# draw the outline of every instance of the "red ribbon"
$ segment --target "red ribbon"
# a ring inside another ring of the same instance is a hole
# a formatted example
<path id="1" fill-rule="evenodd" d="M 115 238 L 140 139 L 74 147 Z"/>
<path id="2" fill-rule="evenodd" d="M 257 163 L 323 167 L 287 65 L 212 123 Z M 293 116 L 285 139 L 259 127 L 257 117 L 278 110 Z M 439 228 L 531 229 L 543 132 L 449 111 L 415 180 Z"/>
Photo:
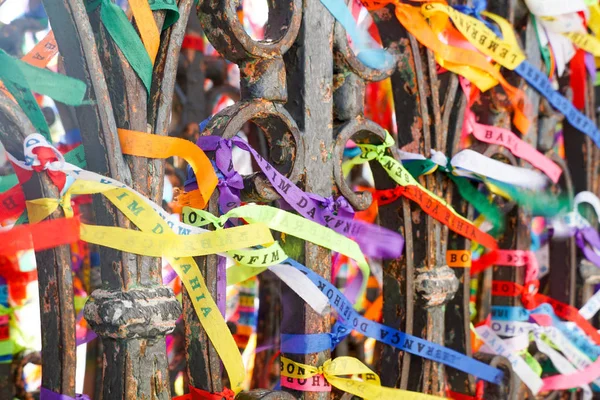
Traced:
<path id="1" fill-rule="evenodd" d="M 32 166 L 33 170 L 37 172 L 41 172 L 45 170 L 52 181 L 57 187 L 61 192 L 66 182 L 66 174 L 60 171 L 46 170 L 45 167 L 47 163 L 55 162 L 59 160 L 56 154 L 53 149 L 46 147 L 37 147 L 32 150 L 33 153 L 37 155 L 40 165 L 36 166 Z"/>
<path id="2" fill-rule="evenodd" d="M 66 184 L 66 174 L 63 172 L 46 169 L 46 164 L 51 162 L 60 161 L 53 149 L 46 147 L 37 147 L 32 150 L 39 160 L 40 165 L 32 166 L 33 171 L 27 169 L 25 169 L 15 163 L 11 162 L 20 184 L 22 184 L 30 180 L 34 171 L 41 172 L 45 171 L 51 180 L 61 192 Z M 9 219 L 17 217 L 26 210 L 26 200 L 21 186 L 18 185 L 5 192 L 0 194 L 0 222 Z"/>
<path id="3" fill-rule="evenodd" d="M 17 252 L 32 249 L 39 251 L 48 249 L 62 245 L 70 244 L 79 240 L 80 234 L 80 222 L 78 217 L 73 218 L 64 218 L 49 220 L 34 224 L 20 225 L 14 227 L 8 231 L 0 232 L 0 256 L 14 256 Z"/>
<path id="4" fill-rule="evenodd" d="M 234 400 L 235 394 L 230 388 L 226 388 L 221 392 L 216 392 L 212 393 L 190 386 L 188 386 L 190 393 L 180 396 L 175 397 L 171 400 L 220 400 L 224 399 L 229 400 Z"/>
<path id="5" fill-rule="evenodd" d="M 481 380 L 477 382 L 476 387 L 476 391 L 475 396 L 466 395 L 464 394 L 448 390 L 448 397 L 454 400 L 483 400 L 484 389 L 483 380 L 482 382 Z"/>
<path id="6" fill-rule="evenodd" d="M 196 35 L 185 35 L 182 44 L 182 49 L 190 49 L 195 50 L 199 52 L 203 52 L 204 50 L 204 43 L 202 37 L 194 36 Z"/>
<path id="7" fill-rule="evenodd" d="M 0 222 L 19 217 L 23 212 L 26 208 L 25 203 L 26 200 L 21 185 L 17 185 L 7 191 L 0 194 Z"/>
<path id="8" fill-rule="evenodd" d="M 377 204 L 381 206 L 389 204 L 404 196 L 418 203 L 425 212 L 437 220 L 448 226 L 451 230 L 479 243 L 492 251 L 481 256 L 479 259 L 472 262 L 471 271 L 471 275 L 477 274 L 492 265 L 498 259 L 497 242 L 488 234 L 481 231 L 471 223 L 467 224 L 458 218 L 452 213 L 445 206 L 422 190 L 417 186 L 409 185 L 405 187 L 399 186 L 392 189 L 382 190 L 370 190 Z"/>
<path id="9" fill-rule="evenodd" d="M 18 260 L 13 256 L 9 257 L 5 256 L 0 256 L 0 277 L 4 278 L 8 286 L 11 299 L 17 304 L 21 304 L 23 300 L 25 300 L 27 294 L 26 290 L 28 283 L 37 280 L 37 270 L 23 272 L 20 270 Z"/>
<path id="10" fill-rule="evenodd" d="M 577 49 L 575 54 L 570 63 L 571 70 L 570 79 L 570 85 L 573 91 L 573 104 L 577 109 L 582 110 L 585 108 L 586 80 L 586 69 L 584 57 L 585 57 L 585 52 L 581 49 Z"/>

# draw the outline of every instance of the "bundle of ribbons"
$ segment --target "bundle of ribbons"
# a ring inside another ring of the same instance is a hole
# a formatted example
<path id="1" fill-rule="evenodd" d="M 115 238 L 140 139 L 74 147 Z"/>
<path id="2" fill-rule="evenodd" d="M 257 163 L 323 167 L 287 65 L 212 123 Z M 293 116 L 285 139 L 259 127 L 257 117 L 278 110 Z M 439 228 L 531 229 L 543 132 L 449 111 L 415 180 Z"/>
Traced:
<path id="1" fill-rule="evenodd" d="M 167 213 L 162 207 L 121 182 L 87 170 L 82 144 L 54 145 L 34 92 L 75 107 L 86 103 L 84 82 L 43 69 L 58 51 L 52 32 L 20 61 L 0 50 L 0 88 L 21 107 L 38 132 L 24 139 L 22 158 L 6 153 L 15 175 L 2 177 L 0 251 L 0 362 L 5 363 L 25 347 L 18 326 L 18 309 L 26 300 L 27 285 L 36 279 L 35 270 L 23 269 L 23 254 L 70 244 L 75 284 L 78 344 L 94 338 L 81 314 L 99 259 L 95 247 L 103 246 L 138 255 L 164 258 L 163 281 L 179 294 L 183 286 L 189 293 L 195 312 L 224 365 L 230 387 L 220 394 L 190 387 L 184 399 L 232 397 L 248 386 L 248 357 L 259 351 L 256 346 L 257 275 L 269 269 L 317 313 L 334 321 L 331 332 L 315 334 L 282 334 L 279 343 L 281 374 L 277 387 L 306 391 L 331 391 L 332 387 L 368 399 L 432 399 L 440 397 L 382 386 L 379 376 L 361 360 L 344 355 L 316 366 L 299 363 L 283 355 L 316 353 L 333 349 L 346 338 L 371 348 L 375 341 L 470 374 L 478 380 L 476 398 L 482 398 L 483 382 L 502 384 L 505 373 L 465 354 L 381 323 L 383 277 L 380 260 L 401 259 L 405 240 L 399 233 L 376 225 L 378 210 L 404 197 L 453 232 L 471 241 L 471 249 L 448 249 L 445 262 L 450 268 L 465 268 L 474 276 L 494 265 L 524 269 L 525 282 L 493 281 L 492 296 L 519 298 L 523 307 L 492 306 L 490 316 L 477 316 L 478 323 L 471 328 L 474 350 L 507 357 L 514 371 L 533 394 L 576 388 L 588 399 L 600 388 L 600 333 L 589 321 L 600 308 L 600 290 L 579 309 L 540 293 L 541 269 L 534 249 L 500 249 L 496 238 L 504 231 L 506 217 L 493 200 L 497 196 L 516 203 L 544 220 L 544 227 L 539 233 L 538 248 L 548 241 L 574 237 L 584 257 L 600 269 L 600 237 L 593 224 L 580 213 L 579 204 L 589 203 L 600 218 L 600 200 L 591 192 L 579 192 L 574 199 L 554 195 L 549 186 L 558 184 L 562 171 L 557 164 L 523 139 L 533 125 L 527 116 L 529 103 L 524 91 L 507 83 L 501 68 L 514 71 L 573 126 L 600 147 L 600 131 L 583 111 L 588 73 L 595 80 L 595 57 L 600 57 L 600 9 L 597 2 L 527 0 L 547 70 L 542 71 L 527 61 L 509 21 L 487 11 L 485 1 L 475 1 L 473 7 L 453 7 L 440 0 L 416 6 L 393 0 L 362 0 L 362 5 L 351 4 L 354 15 L 344 0 L 322 0 L 323 5 L 345 27 L 360 61 L 374 69 L 387 69 L 394 58 L 380 47 L 368 30 L 355 24 L 356 10 L 390 8 L 402 26 L 435 55 L 439 73 L 457 73 L 467 101 L 463 126 L 463 145 L 476 141 L 502 146 L 533 168 L 508 165 L 466 148 L 451 157 L 430 148 L 425 155 L 399 150 L 391 133 L 379 142 L 352 143 L 345 151 L 344 173 L 376 163 L 384 169 L 396 186 L 385 191 L 363 183 L 355 189 L 372 192 L 373 202 L 366 211 L 356 212 L 343 196 L 325 198 L 305 191 L 286 177 L 241 138 L 226 139 L 213 135 L 205 122 L 199 126 L 203 133 L 196 143 L 124 129 L 118 131 L 122 152 L 133 156 L 162 159 L 178 155 L 189 163 L 189 173 L 184 192 L 177 197 L 180 220 Z M 108 30 L 146 87 L 150 88 L 158 32 L 140 31 L 144 53 L 127 50 L 123 32 L 135 31 L 120 9 L 107 0 L 90 2 L 89 11 L 101 8 L 102 19 L 115 21 Z M 277 204 L 242 203 L 243 178 L 232 163 L 234 150 L 247 152 L 281 198 Z M 500 84 L 512 106 L 514 130 L 481 124 L 472 108 L 486 91 Z M 282 243 L 289 235 L 332 250 L 333 278 L 322 277 L 286 254 Z M 138 230 L 94 225 L 84 217 L 79 206 L 91 202 L 91 194 L 100 195 L 119 209 Z M 422 176 L 441 173 L 448 177 L 460 195 L 473 206 L 477 219 L 469 220 L 424 185 Z M 23 185 L 36 174 L 47 174 L 60 193 L 60 198 L 25 199 Z M 368 98 L 389 106 L 381 111 L 371 103 L 367 113 L 392 130 L 390 87 L 382 84 L 370 88 Z M 193 257 L 218 254 L 218 294 L 213 298 Z M 569 65 L 573 102 L 554 89 L 556 80 Z M 551 361 L 552 373 L 529 353 L 531 341 Z M 203 40 L 187 36 L 184 48 L 204 51 Z M 205 210 L 215 189 L 219 192 L 217 216 Z M 227 286 L 235 288 L 237 303 L 227 305 Z M 165 26 L 175 22 L 178 10 L 165 8 L 169 12 Z M 42 387 L 42 397 L 68 398 Z M 46 219 L 60 207 L 65 218 Z M 448 398 L 471 398 L 463 393 L 447 392 Z M 274 240 L 273 231 L 280 232 L 281 241 Z"/>

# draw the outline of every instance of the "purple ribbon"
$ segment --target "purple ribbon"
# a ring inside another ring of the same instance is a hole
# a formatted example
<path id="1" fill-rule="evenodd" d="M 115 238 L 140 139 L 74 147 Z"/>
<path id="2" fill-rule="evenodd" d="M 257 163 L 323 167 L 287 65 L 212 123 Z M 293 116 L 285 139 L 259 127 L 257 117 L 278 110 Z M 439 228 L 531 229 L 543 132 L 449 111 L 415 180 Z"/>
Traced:
<path id="1" fill-rule="evenodd" d="M 223 317 L 225 317 L 226 311 L 226 292 L 227 288 L 226 275 L 226 258 L 224 257 L 218 256 L 217 271 L 217 295 L 216 302 L 219 309 Z"/>
<path id="2" fill-rule="evenodd" d="M 40 400 L 90 400 L 89 396 L 84 394 L 76 394 L 75 398 L 63 394 L 59 394 L 52 391 L 43 387 L 42 386 L 40 393 Z"/>
<path id="3" fill-rule="evenodd" d="M 353 219 L 353 211 L 347 201 L 341 197 L 337 199 L 327 199 L 314 194 L 308 194 L 303 191 L 287 178 L 281 174 L 248 144 L 239 138 L 225 139 L 215 136 L 201 136 L 196 143 L 205 151 L 215 151 L 216 164 L 225 177 L 232 177 L 236 173 L 231 160 L 231 151 L 233 144 L 243 150 L 250 152 L 273 187 L 291 207 L 304 217 L 332 229 L 337 232 L 353 239 L 358 243 L 362 251 L 366 256 L 382 258 L 396 258 L 401 255 L 404 243 L 402 236 L 398 233 L 376 225 Z"/>
<path id="4" fill-rule="evenodd" d="M 594 228 L 590 227 L 586 227 L 578 230 L 575 234 L 576 241 L 578 246 L 582 251 L 585 257 L 591 262 L 595 265 L 600 268 L 600 256 L 594 250 L 593 248 L 600 249 L 600 237 L 598 233 Z M 590 246 L 585 245 L 589 244 Z"/>

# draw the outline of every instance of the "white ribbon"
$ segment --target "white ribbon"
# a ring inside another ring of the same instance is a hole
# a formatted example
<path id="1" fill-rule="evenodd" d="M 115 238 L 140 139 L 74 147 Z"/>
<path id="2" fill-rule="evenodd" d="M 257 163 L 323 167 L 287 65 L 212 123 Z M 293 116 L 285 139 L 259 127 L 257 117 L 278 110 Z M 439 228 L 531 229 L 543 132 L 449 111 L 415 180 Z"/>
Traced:
<path id="1" fill-rule="evenodd" d="M 547 355 L 557 370 L 561 374 L 569 374 L 576 373 L 577 369 L 564 357 L 550 346 L 545 343 L 542 339 L 540 333 L 534 333 L 535 341 L 538 350 Z M 592 393 L 591 389 L 589 385 L 581 385 L 583 392 L 583 399 L 588 400 L 592 398 Z"/>
<path id="2" fill-rule="evenodd" d="M 591 297 L 579 311 L 579 312 L 584 318 L 588 320 L 592 318 L 600 309 L 600 289 Z"/>
<path id="3" fill-rule="evenodd" d="M 575 366 L 578 370 L 583 370 L 591 365 L 593 361 L 579 349 L 555 327 L 545 327 L 532 323 L 516 321 L 492 321 L 491 326 L 493 331 L 498 334 L 505 336 L 513 336 L 520 335 L 531 332 L 538 335 L 543 334 L 558 348 L 571 364 Z M 600 386 L 600 378 L 593 382 Z M 538 347 L 538 349 L 543 352 L 543 350 Z"/>
<path id="4" fill-rule="evenodd" d="M 581 11 L 589 12 L 588 8 L 583 0 L 525 0 L 526 5 L 533 14 L 537 16 L 552 16 L 561 15 L 574 12 Z"/>
<path id="5" fill-rule="evenodd" d="M 543 384 L 542 380 L 536 374 L 522 358 L 511 351 L 501 338 L 497 336 L 495 332 L 488 326 L 483 325 L 476 328 L 475 329 L 480 339 L 490 348 L 493 353 L 506 357 L 512 365 L 513 371 L 517 374 L 524 384 L 528 386 L 535 396 L 539 392 Z"/>
<path id="6" fill-rule="evenodd" d="M 540 190 L 547 186 L 548 182 L 546 175 L 534 170 L 514 166 L 495 160 L 480 153 L 468 149 L 458 152 L 449 162 L 454 168 L 453 174 L 482 181 L 486 178 L 490 178 L 502 182 L 534 190 Z M 430 149 L 431 157 L 429 160 L 442 167 L 446 167 L 448 162 L 447 156 L 442 152 Z M 411 153 L 399 150 L 399 157 L 401 161 L 420 160 L 428 159 L 420 154 Z"/>
<path id="7" fill-rule="evenodd" d="M 546 187 L 548 180 L 546 175 L 536 171 L 520 167 L 513 166 L 493 159 L 472 150 L 467 149 L 460 152 L 453 157 L 450 163 L 454 168 L 454 174 L 473 178 L 473 174 L 494 179 L 498 181 L 530 189 L 535 190 L 540 190 Z"/>

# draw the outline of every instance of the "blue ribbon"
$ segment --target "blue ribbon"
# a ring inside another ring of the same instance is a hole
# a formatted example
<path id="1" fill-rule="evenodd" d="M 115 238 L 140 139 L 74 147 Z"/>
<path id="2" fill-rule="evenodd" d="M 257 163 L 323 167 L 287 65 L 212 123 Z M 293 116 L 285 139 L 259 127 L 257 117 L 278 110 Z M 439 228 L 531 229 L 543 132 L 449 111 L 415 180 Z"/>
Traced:
<path id="1" fill-rule="evenodd" d="M 499 37 L 503 37 L 500 31 L 495 24 L 493 24 L 486 20 L 481 16 L 481 12 L 485 11 L 487 7 L 487 0 L 473 0 L 473 5 L 472 7 L 465 5 L 456 5 L 452 7 L 460 12 L 473 17 L 477 19 L 484 24 L 495 33 Z"/>
<path id="2" fill-rule="evenodd" d="M 526 82 L 537 90 L 541 94 L 546 97 L 549 102 L 558 112 L 562 113 L 570 124 L 577 129 L 590 137 L 599 148 L 600 146 L 600 131 L 596 126 L 592 120 L 582 113 L 567 99 L 558 92 L 553 89 L 551 83 L 544 74 L 527 61 L 524 61 L 516 67 L 514 71 L 518 73 Z"/>
<path id="3" fill-rule="evenodd" d="M 350 10 L 343 0 L 320 0 L 323 5 L 342 26 L 350 37 L 356 49 L 358 59 L 365 65 L 374 69 L 386 69 L 392 66 L 395 62 L 394 57 L 383 49 L 377 48 L 378 45 L 365 29 L 359 29 Z"/>
<path id="4" fill-rule="evenodd" d="M 467 356 L 456 351 L 411 335 L 364 318 L 354 310 L 351 302 L 331 283 L 309 269 L 289 257 L 284 263 L 292 266 L 305 274 L 327 297 L 331 305 L 336 311 L 338 315 L 338 322 L 334 328 L 334 332 L 338 332 L 342 327 L 349 331 L 355 330 L 364 335 L 370 337 L 406 352 L 441 363 L 492 383 L 501 384 L 504 375 L 502 371 Z"/>
<path id="5" fill-rule="evenodd" d="M 493 320 L 502 321 L 528 321 L 531 314 L 540 314 L 551 315 L 554 313 L 552 308 L 549 304 L 545 303 L 532 310 L 528 310 L 523 307 L 513 306 L 491 306 L 492 318 Z"/>

